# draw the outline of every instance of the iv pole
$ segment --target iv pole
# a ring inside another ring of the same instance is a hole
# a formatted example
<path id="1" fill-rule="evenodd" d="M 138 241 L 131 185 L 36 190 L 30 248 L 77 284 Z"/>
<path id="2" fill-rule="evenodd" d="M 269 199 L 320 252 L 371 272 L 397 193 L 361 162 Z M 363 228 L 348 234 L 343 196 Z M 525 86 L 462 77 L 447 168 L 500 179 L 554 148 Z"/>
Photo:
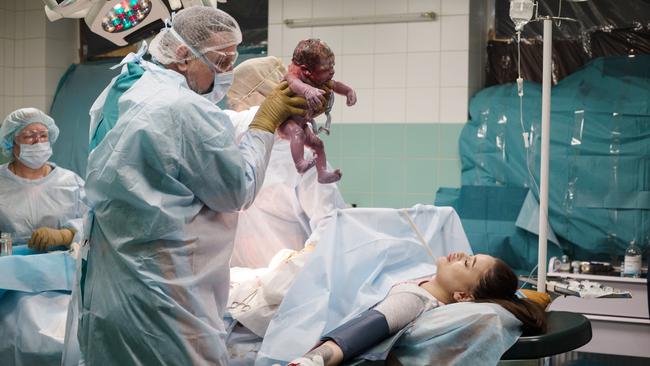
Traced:
<path id="1" fill-rule="evenodd" d="M 551 92 L 552 48 L 552 30 L 553 22 L 552 18 L 548 17 L 543 19 L 543 55 L 542 108 L 541 139 L 540 185 L 539 233 L 538 242 L 538 283 L 537 292 L 546 293 L 547 257 L 548 215 L 548 193 L 550 134 Z"/>
<path id="2" fill-rule="evenodd" d="M 576 21 L 569 18 L 548 16 L 542 17 L 537 16 L 538 4 L 530 0 L 513 1 L 511 3 L 511 17 L 516 24 L 516 29 L 520 30 L 527 23 L 531 21 L 543 21 L 543 60 L 542 83 L 542 112 L 541 135 L 540 180 L 540 187 L 539 198 L 540 202 L 539 215 L 538 258 L 538 269 L 537 292 L 546 293 L 547 263 L 548 225 L 549 168 L 550 144 L 551 91 L 552 77 L 552 36 L 553 20 L 565 20 Z M 533 7 L 535 11 L 535 17 L 531 20 L 531 15 L 522 18 L 528 8 L 531 12 Z M 519 6 L 520 13 L 513 18 L 513 6 Z M 523 22 L 518 25 L 516 19 Z"/>

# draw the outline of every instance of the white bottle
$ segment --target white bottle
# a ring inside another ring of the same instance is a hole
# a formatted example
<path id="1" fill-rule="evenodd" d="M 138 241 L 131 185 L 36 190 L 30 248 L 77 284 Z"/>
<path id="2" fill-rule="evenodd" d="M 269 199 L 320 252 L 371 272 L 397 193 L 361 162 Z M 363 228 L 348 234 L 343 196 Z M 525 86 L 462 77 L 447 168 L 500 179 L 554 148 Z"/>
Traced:
<path id="1" fill-rule="evenodd" d="M 642 257 L 640 248 L 636 246 L 635 240 L 631 240 L 630 244 L 626 250 L 625 255 L 623 267 L 621 273 L 621 277 L 633 277 L 638 278 L 641 274 L 641 263 Z"/>

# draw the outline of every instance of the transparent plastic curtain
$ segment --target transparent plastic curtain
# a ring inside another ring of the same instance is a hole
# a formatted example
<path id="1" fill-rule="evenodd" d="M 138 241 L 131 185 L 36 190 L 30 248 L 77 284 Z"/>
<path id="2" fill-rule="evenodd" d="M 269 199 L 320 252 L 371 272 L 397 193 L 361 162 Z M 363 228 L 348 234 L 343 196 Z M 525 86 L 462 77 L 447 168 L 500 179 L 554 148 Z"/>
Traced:
<path id="1" fill-rule="evenodd" d="M 650 0 L 592 0 L 579 2 L 563 0 L 536 0 L 538 7 L 538 14 L 542 16 L 559 16 L 577 20 L 577 22 L 567 21 L 556 21 L 553 33 L 553 38 L 558 40 L 581 39 L 588 41 L 590 34 L 600 31 L 609 32 L 619 29 L 630 29 L 638 31 L 650 30 Z M 515 26 L 509 15 L 510 0 L 497 0 L 495 6 L 495 25 L 497 38 L 507 38 L 515 35 Z M 522 33 L 523 38 L 541 40 L 543 32 L 542 22 L 532 22 L 525 26 Z"/>
<path id="2" fill-rule="evenodd" d="M 630 241 L 635 240 L 642 249 L 649 245 L 650 225 L 650 67 L 650 55 L 639 55 L 635 57 L 610 57 L 594 60 L 579 71 L 560 81 L 553 89 L 551 135 L 551 163 L 549 217 L 553 229 L 558 234 L 565 250 L 573 258 L 613 260 L 621 256 Z M 459 144 L 462 167 L 462 184 L 519 187 L 528 187 L 538 197 L 538 191 L 534 184 L 539 178 L 539 125 L 541 105 L 541 89 L 539 84 L 526 82 L 524 86 L 523 106 L 520 110 L 516 84 L 510 84 L 491 87 L 479 92 L 470 103 L 470 119 L 461 134 Z"/>
<path id="3" fill-rule="evenodd" d="M 563 0 L 561 6 L 559 0 L 539 0 L 539 15 L 547 15 L 567 17 L 577 21 L 555 21 L 553 29 L 553 83 L 556 83 L 577 70 L 590 60 L 601 56 L 650 54 L 650 1 L 646 0 L 592 0 L 581 2 L 572 2 Z M 496 1 L 495 12 L 495 36 L 487 42 L 488 62 L 487 85 L 501 84 L 514 81 L 517 76 L 517 54 L 515 26 L 509 15 L 509 0 Z M 523 29 L 521 37 L 521 68 L 523 78 L 530 81 L 541 82 L 542 34 L 542 22 L 530 22 Z"/>

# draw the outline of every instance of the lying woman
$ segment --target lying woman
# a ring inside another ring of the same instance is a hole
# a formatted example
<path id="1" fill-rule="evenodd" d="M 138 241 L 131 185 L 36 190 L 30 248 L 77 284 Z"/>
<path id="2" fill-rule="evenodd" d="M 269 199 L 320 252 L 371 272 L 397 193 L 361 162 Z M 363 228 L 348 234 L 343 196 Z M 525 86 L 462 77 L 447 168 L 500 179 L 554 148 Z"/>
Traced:
<path id="1" fill-rule="evenodd" d="M 431 278 L 419 281 L 409 281 L 394 285 L 386 297 L 375 306 L 323 336 L 319 344 L 302 357 L 291 362 L 289 366 L 337 365 L 341 362 L 351 360 L 381 341 L 399 332 L 426 311 L 447 304 L 459 302 L 495 303 L 506 309 L 522 322 L 524 334 L 533 334 L 543 332 L 545 328 L 544 308 L 527 299 L 521 299 L 516 295 L 518 280 L 513 271 L 500 259 L 481 254 L 471 256 L 464 253 L 453 253 L 436 259 L 437 273 Z"/>

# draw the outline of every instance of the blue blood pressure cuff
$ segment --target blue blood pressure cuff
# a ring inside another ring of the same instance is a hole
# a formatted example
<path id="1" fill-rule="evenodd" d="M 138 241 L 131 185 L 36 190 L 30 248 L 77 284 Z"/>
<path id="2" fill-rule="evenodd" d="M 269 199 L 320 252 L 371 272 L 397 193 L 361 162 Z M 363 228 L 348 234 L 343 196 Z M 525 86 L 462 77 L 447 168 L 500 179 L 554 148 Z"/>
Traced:
<path id="1" fill-rule="evenodd" d="M 322 337 L 321 341 L 333 340 L 341 349 L 344 356 L 344 360 L 350 360 L 390 336 L 388 324 L 384 315 L 378 311 L 372 309 L 362 313 L 357 317 L 340 326 Z"/>

